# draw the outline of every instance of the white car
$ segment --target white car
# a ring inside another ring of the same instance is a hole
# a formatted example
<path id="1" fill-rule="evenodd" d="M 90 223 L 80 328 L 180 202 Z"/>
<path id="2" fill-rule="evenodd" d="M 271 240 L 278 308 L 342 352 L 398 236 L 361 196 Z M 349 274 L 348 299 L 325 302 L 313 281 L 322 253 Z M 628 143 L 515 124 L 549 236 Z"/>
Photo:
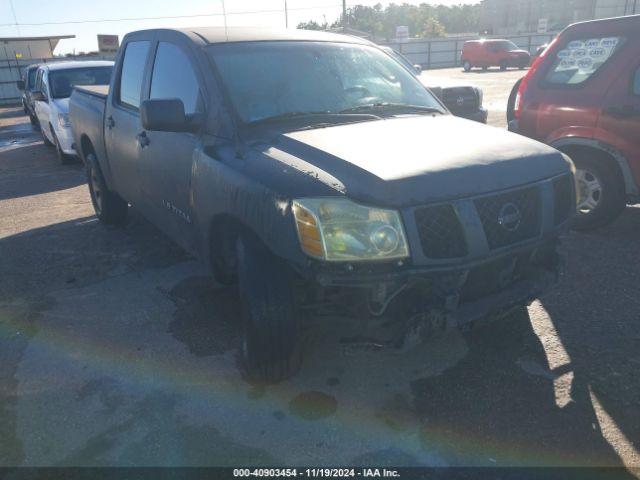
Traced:
<path id="1" fill-rule="evenodd" d="M 69 117 L 69 99 L 75 85 L 109 85 L 114 62 L 108 61 L 70 61 L 45 64 L 41 65 L 38 69 L 33 97 L 35 113 L 39 123 L 45 144 L 56 147 L 58 158 L 63 163 L 67 163 L 76 156 Z"/>

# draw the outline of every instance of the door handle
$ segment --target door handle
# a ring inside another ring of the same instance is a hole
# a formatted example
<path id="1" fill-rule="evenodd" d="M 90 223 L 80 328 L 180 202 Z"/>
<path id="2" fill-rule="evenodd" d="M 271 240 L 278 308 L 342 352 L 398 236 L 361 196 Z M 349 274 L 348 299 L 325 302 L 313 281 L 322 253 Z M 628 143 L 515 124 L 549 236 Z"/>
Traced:
<path id="1" fill-rule="evenodd" d="M 611 116 L 625 118 L 629 118 L 633 117 L 640 116 L 640 110 L 635 108 L 630 105 L 624 105 L 626 106 L 618 107 L 615 106 L 604 109 L 604 113 L 605 113 Z"/>
<path id="2" fill-rule="evenodd" d="M 150 140 L 145 131 L 143 131 L 136 136 L 138 143 L 139 147 L 143 149 L 147 147 L 150 143 Z"/>
<path id="3" fill-rule="evenodd" d="M 115 122 L 112 116 L 108 116 L 106 124 L 107 128 L 111 130 L 115 126 Z"/>

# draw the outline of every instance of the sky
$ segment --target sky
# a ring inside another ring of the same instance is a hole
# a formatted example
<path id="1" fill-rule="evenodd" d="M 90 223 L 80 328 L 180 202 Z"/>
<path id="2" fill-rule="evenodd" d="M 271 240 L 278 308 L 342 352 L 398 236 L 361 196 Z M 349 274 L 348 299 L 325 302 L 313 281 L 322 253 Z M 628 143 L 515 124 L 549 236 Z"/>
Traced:
<path id="1" fill-rule="evenodd" d="M 54 53 L 59 54 L 97 50 L 96 34 L 116 34 L 121 37 L 128 32 L 141 29 L 165 27 L 224 26 L 223 9 L 223 0 L 16 0 L 0 0 L 0 37 L 60 35 L 76 35 L 76 39 L 62 40 Z M 285 27 L 284 0 L 224 0 L 228 26 L 245 26 L 249 25 L 277 27 Z M 294 27 L 300 22 L 310 20 L 334 22 L 340 14 L 342 7 L 342 0 L 287 0 L 289 15 L 289 27 Z M 395 3 L 419 4 L 424 3 L 452 5 L 464 3 L 471 4 L 480 0 L 396 0 Z M 347 0 L 347 6 L 385 4 L 393 3 L 387 0 Z"/>

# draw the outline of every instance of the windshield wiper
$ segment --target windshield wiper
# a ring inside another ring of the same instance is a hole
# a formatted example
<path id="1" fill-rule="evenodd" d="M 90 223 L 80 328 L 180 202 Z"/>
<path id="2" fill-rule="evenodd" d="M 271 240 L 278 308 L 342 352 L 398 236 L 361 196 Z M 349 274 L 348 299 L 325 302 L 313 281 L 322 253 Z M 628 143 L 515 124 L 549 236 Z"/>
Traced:
<path id="1" fill-rule="evenodd" d="M 355 117 L 355 119 L 369 118 L 376 119 L 380 119 L 379 116 L 372 114 L 353 112 L 311 111 L 307 112 L 301 111 L 295 111 L 293 112 L 287 112 L 249 122 L 249 125 L 253 125 L 273 123 L 295 119 L 306 119 L 304 118 L 312 119 L 321 118 L 325 119 L 328 117 L 337 117 L 342 120 L 346 117 Z"/>
<path id="2" fill-rule="evenodd" d="M 362 105 L 343 110 L 339 112 L 345 114 L 372 111 L 399 110 L 405 110 L 414 113 L 437 113 L 444 114 L 445 112 L 439 108 L 409 104 L 384 102 Z"/>

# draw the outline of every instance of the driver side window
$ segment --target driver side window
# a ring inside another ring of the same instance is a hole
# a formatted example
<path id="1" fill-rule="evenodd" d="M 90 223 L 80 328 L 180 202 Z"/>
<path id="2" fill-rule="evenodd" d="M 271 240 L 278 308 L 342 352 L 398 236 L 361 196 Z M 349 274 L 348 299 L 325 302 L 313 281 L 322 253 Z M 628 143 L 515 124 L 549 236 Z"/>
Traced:
<path id="1" fill-rule="evenodd" d="M 157 51 L 153 68 L 150 99 L 164 99 L 177 98 L 182 100 L 187 115 L 202 111 L 198 80 L 190 61 L 182 50 L 175 44 L 160 41 Z"/>

